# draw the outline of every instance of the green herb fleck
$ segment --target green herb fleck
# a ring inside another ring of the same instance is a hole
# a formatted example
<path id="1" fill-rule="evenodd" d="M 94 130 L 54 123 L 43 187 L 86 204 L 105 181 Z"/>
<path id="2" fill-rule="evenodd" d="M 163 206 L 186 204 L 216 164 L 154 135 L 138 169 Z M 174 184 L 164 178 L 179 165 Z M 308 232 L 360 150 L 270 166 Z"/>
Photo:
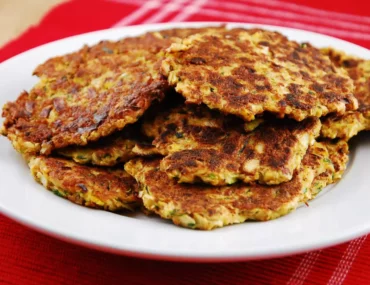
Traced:
<path id="1" fill-rule="evenodd" d="M 83 155 L 77 155 L 77 159 L 81 160 L 85 160 L 87 158 Z"/>
<path id="2" fill-rule="evenodd" d="M 332 163 L 332 161 L 328 158 L 324 158 L 323 161 L 327 163 Z"/>
<path id="3" fill-rule="evenodd" d="M 302 190 L 303 194 L 306 194 L 308 190 L 309 189 L 305 188 Z"/>
<path id="4" fill-rule="evenodd" d="M 308 93 L 311 95 L 315 95 L 315 92 L 314 92 L 310 90 Z"/>
<path id="5" fill-rule="evenodd" d="M 176 132 L 175 135 L 177 138 L 183 138 L 184 136 L 182 133 Z"/>
<path id="6" fill-rule="evenodd" d="M 208 176 L 209 178 L 213 180 L 214 179 L 216 178 L 216 175 L 212 173 L 211 172 Z"/>
<path id="7" fill-rule="evenodd" d="M 103 47 L 102 49 L 105 53 L 112 54 L 113 54 L 113 50 L 106 47 Z"/>
<path id="8" fill-rule="evenodd" d="M 302 43 L 301 46 L 301 48 L 306 48 L 307 47 L 307 43 Z"/>
<path id="9" fill-rule="evenodd" d="M 196 224 L 194 223 L 188 223 L 187 226 L 190 227 L 195 227 Z"/>
<path id="10" fill-rule="evenodd" d="M 244 151 L 246 147 L 248 142 L 245 142 L 242 147 L 239 151 L 239 154 L 243 152 Z"/>
<path id="11" fill-rule="evenodd" d="M 66 196 L 65 193 L 62 192 L 58 190 L 52 190 L 52 192 L 56 195 L 60 197 L 65 197 Z"/>
<path id="12" fill-rule="evenodd" d="M 177 209 L 173 209 L 175 210 L 170 211 L 169 215 L 171 216 L 175 216 L 177 212 Z"/>
<path id="13" fill-rule="evenodd" d="M 145 190 L 149 195 L 149 191 L 148 186 L 145 186 Z"/>

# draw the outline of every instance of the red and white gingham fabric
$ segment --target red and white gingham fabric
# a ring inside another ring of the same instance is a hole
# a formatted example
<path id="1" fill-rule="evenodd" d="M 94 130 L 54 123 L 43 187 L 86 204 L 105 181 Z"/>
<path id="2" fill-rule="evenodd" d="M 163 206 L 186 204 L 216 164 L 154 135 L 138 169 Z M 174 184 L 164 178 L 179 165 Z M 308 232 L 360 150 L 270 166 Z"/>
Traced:
<path id="1" fill-rule="evenodd" d="M 189 264 L 152 261 L 112 255 L 87 249 L 59 241 L 28 229 L 0 215 L 0 284 L 184 284 L 286 284 L 290 285 L 311 284 L 328 284 L 332 285 L 347 284 L 370 284 L 370 238 L 365 236 L 347 243 L 327 249 L 284 258 L 240 263 L 214 264 Z M 267 0 L 263 1 L 255 0 L 193 0 L 76 0 L 64 3 L 51 10 L 37 26 L 32 27 L 23 34 L 0 49 L 0 62 L 30 48 L 58 39 L 86 32 L 112 27 L 161 22 L 200 21 L 219 21 L 252 22 L 290 27 L 318 32 L 341 38 L 366 47 L 370 49 L 370 4 L 365 1 L 349 1 Z"/>

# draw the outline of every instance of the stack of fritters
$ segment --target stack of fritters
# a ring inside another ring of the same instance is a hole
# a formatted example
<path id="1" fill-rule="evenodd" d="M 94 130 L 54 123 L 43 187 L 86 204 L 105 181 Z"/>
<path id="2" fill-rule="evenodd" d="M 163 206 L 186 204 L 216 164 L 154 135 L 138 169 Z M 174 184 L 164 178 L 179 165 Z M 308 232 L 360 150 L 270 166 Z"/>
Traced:
<path id="1" fill-rule="evenodd" d="M 285 215 L 316 196 L 326 186 L 340 179 L 345 169 L 348 158 L 348 139 L 362 130 L 370 129 L 370 65 L 368 61 L 348 56 L 330 49 L 319 50 L 308 44 L 297 44 L 278 33 L 256 29 L 233 29 L 219 28 L 175 29 L 148 33 L 138 37 L 112 42 L 105 41 L 71 54 L 51 59 L 37 68 L 35 73 L 41 80 L 30 92 L 23 92 L 16 101 L 5 105 L 3 109 L 4 125 L 1 132 L 10 139 L 15 149 L 23 154 L 35 179 L 56 194 L 79 204 L 111 211 L 132 210 L 138 206 L 184 227 L 195 229 L 211 229 L 248 220 L 269 220 Z"/>

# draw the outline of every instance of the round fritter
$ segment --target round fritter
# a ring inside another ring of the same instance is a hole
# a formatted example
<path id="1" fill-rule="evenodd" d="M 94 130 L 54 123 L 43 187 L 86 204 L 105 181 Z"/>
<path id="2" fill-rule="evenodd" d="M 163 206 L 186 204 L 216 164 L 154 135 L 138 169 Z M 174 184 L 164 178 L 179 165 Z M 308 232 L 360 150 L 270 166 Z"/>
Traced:
<path id="1" fill-rule="evenodd" d="M 291 180 L 294 172 L 299 166 L 310 145 L 314 143 L 316 137 L 319 135 L 321 126 L 319 118 L 311 118 L 301 122 L 297 122 L 292 120 L 279 120 L 269 121 L 261 125 L 254 131 L 248 134 L 232 131 L 227 133 L 224 138 L 210 148 L 197 148 L 175 152 L 165 157 L 161 163 L 161 169 L 165 171 L 171 178 L 175 178 L 181 183 L 193 183 L 201 180 L 206 183 L 214 185 L 223 185 L 232 184 L 240 180 L 246 183 L 257 181 L 263 184 L 279 184 Z"/>
<path id="2" fill-rule="evenodd" d="M 125 128 L 121 131 L 107 137 L 102 138 L 85 146 L 72 146 L 58 150 L 58 154 L 71 158 L 76 162 L 80 164 L 90 164 L 102 166 L 113 166 L 120 163 L 125 162 L 137 156 L 148 156 L 159 153 L 152 144 L 138 132 L 141 128 L 136 124 Z"/>
<path id="3" fill-rule="evenodd" d="M 119 133 L 115 133 L 115 134 L 105 138 L 103 138 L 86 146 L 72 146 L 58 150 L 58 154 L 71 158 L 76 162 L 80 164 L 90 164 L 102 166 L 113 166 L 119 163 L 128 161 L 137 155 L 132 151 L 135 146 L 137 142 L 133 139 L 127 138 Z"/>
<path id="4" fill-rule="evenodd" d="M 30 92 L 23 92 L 16 101 L 6 104 L 3 109 L 4 125 L 1 132 L 11 140 L 15 149 L 22 153 L 35 154 L 39 153 L 48 155 L 52 150 L 66 147 L 70 145 L 84 145 L 122 129 L 127 125 L 136 122 L 154 101 L 162 100 L 168 87 L 167 81 L 162 78 L 159 71 L 163 49 L 179 39 L 171 36 L 185 36 L 197 32 L 197 28 L 184 31 L 166 31 L 163 35 L 159 32 L 153 32 L 137 37 L 124 39 L 116 42 L 104 41 L 90 47 L 86 46 L 76 52 L 62 56 L 52 58 L 35 69 L 34 74 L 40 77 L 40 81 L 34 86 Z"/>
<path id="5" fill-rule="evenodd" d="M 268 111 L 274 113 L 280 117 L 288 116 L 299 121 L 312 116 L 319 117 L 334 112 L 343 113 L 347 110 L 353 110 L 357 108 L 357 101 L 353 94 L 353 83 L 344 70 L 335 67 L 327 56 L 322 55 L 319 50 L 308 44 L 299 44 L 288 39 L 279 33 L 255 29 L 251 30 L 239 29 L 216 32 L 196 34 L 171 45 L 167 50 L 162 66 L 162 73 L 168 77 L 168 82 L 180 93 L 185 97 L 188 103 L 204 103 L 211 108 L 215 108 L 227 113 L 235 114 L 250 122 L 256 115 Z"/>
<path id="6" fill-rule="evenodd" d="M 185 105 L 180 103 L 179 105 L 162 112 L 158 112 L 153 118 L 151 117 L 143 122 L 142 131 L 145 135 L 154 139 L 152 143 L 162 155 L 167 155 L 178 151 L 191 149 L 204 148 L 219 148 L 218 144 L 222 142 L 227 137 L 229 133 L 234 131 L 243 132 L 243 121 L 233 116 L 226 116 L 216 111 L 211 110 L 203 105 L 199 106 L 195 105 Z M 257 123 L 255 127 L 259 125 Z"/>
<path id="7" fill-rule="evenodd" d="M 68 160 L 60 158 L 38 156 L 36 157 L 30 157 L 28 163 L 32 174 L 36 181 L 57 195 L 78 204 L 93 208 L 105 209 L 109 211 L 132 210 L 140 204 L 140 200 L 137 196 L 137 183 L 133 178 L 122 169 L 111 169 L 92 167 L 80 165 Z"/>
<path id="8" fill-rule="evenodd" d="M 36 69 L 35 74 L 40 75 L 40 82 L 29 92 L 24 92 L 16 101 L 5 105 L 3 111 L 5 119 L 3 133 L 7 135 L 17 150 L 23 153 L 38 153 L 49 154 L 51 150 L 65 147 L 71 145 L 85 145 L 135 122 L 155 100 L 161 100 L 167 87 L 166 83 L 159 74 L 156 65 L 159 59 L 158 55 L 149 48 L 142 47 L 133 45 L 130 41 L 123 41 L 107 44 L 102 43 L 90 48 L 86 47 L 71 55 L 52 59 Z M 162 40 L 156 38 L 146 35 L 142 37 L 144 42 L 154 42 Z M 117 49 L 110 49 L 111 45 L 115 45 Z"/>
<path id="9" fill-rule="evenodd" d="M 354 136 L 359 132 L 365 130 L 370 130 L 370 61 L 347 55 L 340 51 L 335 50 L 331 48 L 326 48 L 321 50 L 323 54 L 328 55 L 334 64 L 345 69 L 353 80 L 355 88 L 354 94 L 358 101 L 359 105 L 358 110 L 348 112 L 343 115 L 337 115 L 333 114 L 322 120 L 323 124 L 321 133 L 323 137 L 334 138 L 342 138 L 347 140 Z"/>
<path id="10" fill-rule="evenodd" d="M 328 168 L 326 171 L 315 177 L 311 189 L 311 199 L 315 198 L 327 184 L 334 183 L 340 180 L 346 168 L 349 157 L 349 148 L 348 143 L 344 140 L 333 141 L 331 140 L 324 140 L 320 143 L 326 146 L 329 152 L 329 158 L 325 159 L 325 162 L 333 165 L 334 169 L 333 173 L 332 168 Z"/>
<path id="11" fill-rule="evenodd" d="M 140 188 L 139 196 L 143 199 L 144 206 L 149 210 L 156 213 L 165 219 L 170 219 L 176 224 L 187 228 L 207 230 L 236 223 L 241 223 L 247 220 L 268 220 L 280 217 L 294 210 L 302 203 L 312 198 L 311 194 L 314 178 L 325 172 L 333 174 L 335 170 L 330 160 L 332 153 L 323 143 L 315 143 L 309 150 L 304 159 L 300 168 L 295 174 L 291 181 L 275 186 L 237 184 L 230 186 L 217 187 L 202 185 L 190 185 L 178 184 L 159 169 L 160 160 L 134 159 L 125 164 L 125 169 L 139 182 Z M 325 185 L 332 182 L 332 175 L 320 177 L 320 185 Z"/>
<path id="12" fill-rule="evenodd" d="M 318 118 L 310 118 L 300 123 L 290 120 L 267 119 L 264 124 L 260 118 L 254 125 L 254 130 L 248 133 L 243 130 L 243 122 L 236 117 L 223 115 L 204 106 L 197 106 L 181 105 L 156 116 L 153 120 L 145 121 L 143 125 L 143 130 L 146 135 L 154 137 L 153 144 L 162 155 L 166 155 L 161 164 L 161 168 L 172 178 L 176 178 L 180 182 L 193 183 L 199 181 L 214 185 L 222 185 L 231 184 L 241 180 L 245 182 L 258 181 L 265 184 L 277 184 L 290 180 L 295 169 L 299 167 L 300 163 L 308 148 L 319 134 L 321 125 Z"/>

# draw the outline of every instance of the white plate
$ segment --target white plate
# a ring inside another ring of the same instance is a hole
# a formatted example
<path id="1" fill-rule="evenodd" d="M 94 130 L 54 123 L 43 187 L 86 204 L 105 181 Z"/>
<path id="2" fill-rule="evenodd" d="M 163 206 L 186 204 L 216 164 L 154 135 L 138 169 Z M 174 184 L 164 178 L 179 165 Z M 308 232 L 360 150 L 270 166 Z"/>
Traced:
<path id="1" fill-rule="evenodd" d="M 0 208 L 3 213 L 26 225 L 53 236 L 76 243 L 110 252 L 150 258 L 170 260 L 205 261 L 230 261 L 274 257 L 297 253 L 321 248 L 344 242 L 370 232 L 370 185 L 367 180 L 369 178 L 370 138 L 369 134 L 363 134 L 352 141 L 351 159 L 344 177 L 339 183 L 326 189 L 325 193 L 310 203 L 310 207 L 301 207 L 291 214 L 273 221 L 265 222 L 249 222 L 207 232 L 180 228 L 156 217 L 146 217 L 141 214 L 123 216 L 102 211 L 85 208 L 71 203 L 52 194 L 34 181 L 21 157 L 13 150 L 9 141 L 4 138 L 0 138 Z M 38 79 L 31 76 L 33 69 L 48 58 L 76 50 L 84 44 L 93 44 L 103 39 L 115 40 L 122 37 L 138 35 L 147 31 L 175 27 L 189 27 L 200 26 L 200 23 L 183 23 L 181 24 L 165 24 L 137 26 L 94 32 L 57 41 L 28 51 L 5 62 L 0 65 L 0 106 L 11 100 L 15 100 L 23 89 L 29 90 Z M 280 31 L 291 39 L 310 42 L 318 47 L 332 46 L 365 58 L 370 58 L 370 51 L 350 43 L 330 37 L 310 32 L 278 27 L 258 25 L 263 28 Z M 231 26 L 256 27 L 257 25 L 237 24 L 228 24 Z"/>

